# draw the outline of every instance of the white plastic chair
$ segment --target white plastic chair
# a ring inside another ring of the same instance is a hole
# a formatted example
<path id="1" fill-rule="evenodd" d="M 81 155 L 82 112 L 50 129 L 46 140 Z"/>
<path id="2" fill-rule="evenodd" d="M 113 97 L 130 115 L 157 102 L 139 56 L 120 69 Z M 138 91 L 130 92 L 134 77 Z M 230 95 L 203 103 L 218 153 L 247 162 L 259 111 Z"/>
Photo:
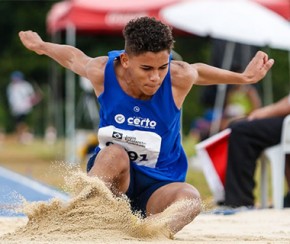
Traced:
<path id="1" fill-rule="evenodd" d="M 261 164 L 261 208 L 267 208 L 268 198 L 267 162 L 270 162 L 273 198 L 273 207 L 277 209 L 283 208 L 284 187 L 285 173 L 284 175 L 285 167 L 285 154 L 290 154 L 290 114 L 284 119 L 280 144 L 265 149 L 260 158 Z M 224 200 L 224 186 L 220 177 L 216 171 L 212 162 L 212 159 L 208 153 L 207 149 L 212 146 L 216 147 L 218 150 L 224 143 L 224 138 L 230 134 L 230 129 L 226 129 L 207 139 L 195 145 L 198 159 L 202 166 L 205 177 L 216 203 Z M 227 164 L 222 160 L 227 160 L 223 157 L 217 164 L 223 165 Z"/>
<path id="2" fill-rule="evenodd" d="M 271 170 L 272 192 L 273 204 L 273 208 L 279 209 L 283 209 L 284 186 L 285 176 L 285 155 L 290 153 L 290 115 L 285 117 L 283 123 L 281 139 L 281 143 L 277 145 L 265 149 L 260 159 L 261 159 L 261 208 L 267 208 L 268 199 L 267 168 L 267 162 L 271 163 L 270 164 Z"/>

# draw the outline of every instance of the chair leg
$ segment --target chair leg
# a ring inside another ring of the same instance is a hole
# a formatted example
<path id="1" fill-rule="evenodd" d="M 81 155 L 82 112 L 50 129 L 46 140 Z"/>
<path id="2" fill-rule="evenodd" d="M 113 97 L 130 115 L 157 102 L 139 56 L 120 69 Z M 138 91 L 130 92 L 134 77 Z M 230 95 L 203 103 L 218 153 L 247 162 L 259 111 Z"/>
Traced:
<path id="1" fill-rule="evenodd" d="M 264 156 L 262 159 L 261 157 L 261 179 L 260 177 L 261 185 L 260 189 L 261 201 L 261 208 L 267 208 L 268 202 L 268 190 L 267 173 L 267 160 Z"/>
<path id="2" fill-rule="evenodd" d="M 264 156 L 269 160 L 271 168 L 272 193 L 272 197 L 273 207 L 277 209 L 282 209 L 283 207 L 284 184 L 284 180 L 285 160 L 283 157 L 282 147 L 280 144 L 266 149 L 264 152 Z M 267 178 L 266 161 L 264 157 L 263 157 L 261 161 L 262 162 L 261 167 L 261 202 L 262 208 L 265 208 L 267 203 Z"/>
<path id="3" fill-rule="evenodd" d="M 281 151 L 280 158 L 280 160 L 275 161 L 271 161 L 272 180 L 273 198 L 273 205 L 275 209 L 282 209 L 283 207 L 284 186 L 284 181 L 285 177 L 284 176 L 285 166 L 285 162 L 282 156 L 283 155 Z"/>

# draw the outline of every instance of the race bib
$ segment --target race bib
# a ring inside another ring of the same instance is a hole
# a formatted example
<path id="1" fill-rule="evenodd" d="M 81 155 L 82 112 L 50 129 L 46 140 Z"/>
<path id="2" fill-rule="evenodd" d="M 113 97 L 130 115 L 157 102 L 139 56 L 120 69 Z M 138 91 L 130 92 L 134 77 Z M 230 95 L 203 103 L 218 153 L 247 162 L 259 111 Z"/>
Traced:
<path id="1" fill-rule="evenodd" d="M 101 149 L 111 144 L 117 144 L 122 146 L 127 152 L 131 161 L 133 161 L 139 165 L 143 165 L 148 167 L 155 168 L 160 153 L 161 143 L 161 137 L 157 134 L 153 132 L 150 132 L 134 130 L 133 131 L 127 130 L 119 129 L 113 126 L 106 126 L 108 127 L 103 127 L 99 129 L 98 135 L 99 141 L 99 146 Z"/>

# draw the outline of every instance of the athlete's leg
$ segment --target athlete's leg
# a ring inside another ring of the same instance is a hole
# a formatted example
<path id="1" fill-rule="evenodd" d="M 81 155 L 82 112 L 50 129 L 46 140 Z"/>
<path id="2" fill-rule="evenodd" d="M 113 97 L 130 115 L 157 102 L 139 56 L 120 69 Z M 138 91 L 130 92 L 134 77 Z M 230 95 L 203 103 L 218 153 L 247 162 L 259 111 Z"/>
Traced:
<path id="1" fill-rule="evenodd" d="M 200 195 L 196 188 L 186 183 L 176 182 L 178 183 L 171 183 L 161 187 L 155 191 L 149 199 L 146 207 L 147 215 L 155 221 L 158 221 L 158 219 L 162 219 L 166 221 L 166 224 L 172 234 L 174 234 L 181 230 L 184 226 L 190 223 L 201 211 L 201 202 Z"/>
<path id="2" fill-rule="evenodd" d="M 129 158 L 127 153 L 124 148 L 115 144 L 106 147 L 99 152 L 96 157 L 94 163 L 93 167 L 89 170 L 88 175 L 91 176 L 96 176 L 103 180 L 115 195 L 119 195 L 126 192 L 129 186 L 130 180 L 130 167 Z"/>

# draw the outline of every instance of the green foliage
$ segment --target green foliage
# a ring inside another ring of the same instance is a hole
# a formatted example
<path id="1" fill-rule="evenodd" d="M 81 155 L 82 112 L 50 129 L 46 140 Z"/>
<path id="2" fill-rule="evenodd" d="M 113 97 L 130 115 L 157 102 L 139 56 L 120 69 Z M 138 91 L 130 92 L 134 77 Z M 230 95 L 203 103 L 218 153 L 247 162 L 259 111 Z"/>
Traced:
<path id="1" fill-rule="evenodd" d="M 4 129 L 8 131 L 12 130 L 11 118 L 8 109 L 6 97 L 6 87 L 9 81 L 10 73 L 15 70 L 21 70 L 25 75 L 27 80 L 31 81 L 43 90 L 44 99 L 30 118 L 30 123 L 37 126 L 36 130 L 41 134 L 47 124 L 55 118 L 51 118 L 51 109 L 58 108 L 63 109 L 63 101 L 65 94 L 64 81 L 64 69 L 57 65 L 48 58 L 36 55 L 24 48 L 19 39 L 18 35 L 18 31 L 31 29 L 39 33 L 44 40 L 51 40 L 51 36 L 46 31 L 46 16 L 51 7 L 58 0 L 37 0 L 31 1 L 1 1 L 0 8 L 0 12 L 1 16 L 0 21 L 1 28 L 0 33 L 0 65 L 1 69 L 0 84 L 1 93 L 0 100 L 0 124 Z M 174 29 L 173 33 L 176 40 L 175 47 L 175 51 L 181 55 L 184 60 L 190 63 L 201 62 L 210 63 L 211 48 L 210 38 L 203 38 L 192 35 L 176 32 Z M 106 55 L 109 50 L 116 49 L 122 49 L 124 45 L 122 35 L 116 35 L 78 33 L 76 40 L 76 46 L 90 56 Z M 289 76 L 288 53 L 284 51 L 268 49 L 269 56 L 274 57 L 276 61 L 271 73 L 273 82 L 274 100 L 275 101 L 288 93 L 290 85 Z M 204 108 L 200 102 L 200 96 L 202 87 L 194 86 L 185 101 L 183 109 L 183 133 L 188 134 L 193 119 L 202 115 Z M 57 82 L 57 87 L 52 80 L 52 72 L 58 71 Z M 59 42 L 64 44 L 65 40 L 64 33 L 61 33 Z M 82 91 L 76 86 L 77 100 Z M 58 116 L 63 116 L 62 110 Z M 50 111 L 45 113 L 46 109 Z"/>
<path id="2" fill-rule="evenodd" d="M 33 55 L 26 49 L 22 45 L 18 37 L 18 32 L 22 30 L 33 30 L 38 32 L 42 37 L 46 38 L 46 15 L 51 6 L 58 1 L 54 0 L 48 1 L 1 1 L 0 8 L 0 27 L 1 25 L 0 34 L 1 38 L 0 39 L 0 65 L 1 69 L 0 84 L 1 95 L 0 98 L 0 116 L 1 126 L 3 126 L 5 130 L 9 132 L 13 129 L 13 123 L 11 123 L 11 117 L 9 113 L 6 95 L 6 88 L 9 81 L 10 73 L 15 70 L 20 70 L 25 74 L 25 78 L 30 81 L 36 83 L 40 86 L 49 82 L 48 77 L 48 69 L 50 62 L 46 57 L 46 59 Z M 36 119 L 30 122 L 36 124 Z"/>
<path id="3" fill-rule="evenodd" d="M 274 67 L 273 65 L 271 73 L 272 75 L 272 79 L 273 85 L 272 83 L 273 91 L 273 98 L 274 102 L 286 95 L 289 94 L 290 88 L 290 63 L 289 65 L 290 54 L 286 51 L 277 50 L 271 49 L 268 53 L 271 58 L 274 58 L 275 62 Z"/>

